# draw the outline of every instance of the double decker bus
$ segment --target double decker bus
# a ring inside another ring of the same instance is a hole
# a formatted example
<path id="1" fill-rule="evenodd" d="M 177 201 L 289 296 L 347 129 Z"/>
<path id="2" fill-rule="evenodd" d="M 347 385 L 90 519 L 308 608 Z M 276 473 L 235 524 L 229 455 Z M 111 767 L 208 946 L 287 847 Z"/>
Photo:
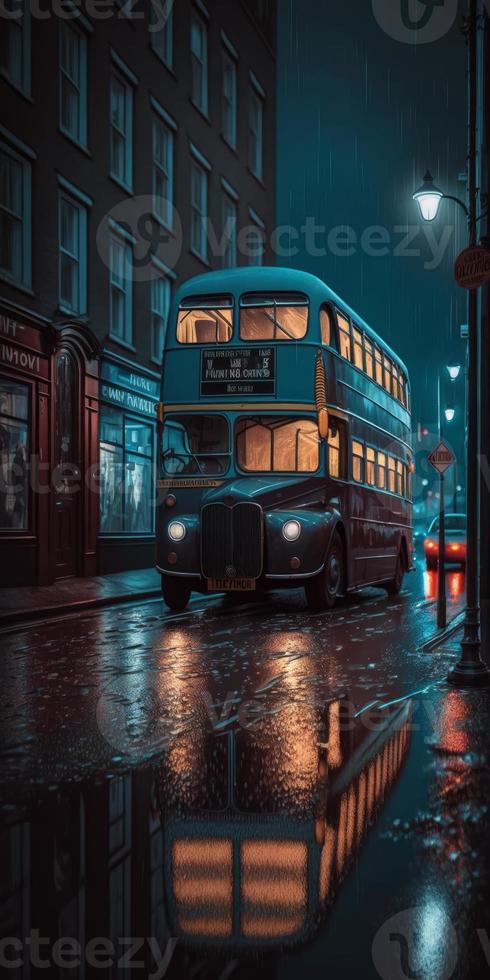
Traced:
<path id="1" fill-rule="evenodd" d="M 400 592 L 405 572 L 412 567 L 411 430 L 409 376 L 403 363 L 381 338 L 319 278 L 291 269 L 248 267 L 209 273 L 191 279 L 177 290 L 172 304 L 163 359 L 161 401 L 158 406 L 157 567 L 161 575 L 164 600 L 172 610 L 185 609 L 192 592 L 231 592 L 304 587 L 309 608 L 316 611 L 331 608 L 339 596 L 369 585 L 382 585 L 391 596 Z"/>

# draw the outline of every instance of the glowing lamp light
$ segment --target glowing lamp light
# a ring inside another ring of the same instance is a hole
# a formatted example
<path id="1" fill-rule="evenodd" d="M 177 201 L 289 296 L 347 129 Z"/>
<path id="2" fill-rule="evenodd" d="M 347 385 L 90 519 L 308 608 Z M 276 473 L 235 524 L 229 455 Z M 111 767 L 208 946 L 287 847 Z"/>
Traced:
<path id="1" fill-rule="evenodd" d="M 428 170 L 425 175 L 422 186 L 414 193 L 413 198 L 416 202 L 423 220 L 428 222 L 432 221 L 436 218 L 439 208 L 440 203 L 445 195 L 435 185 L 431 174 Z"/>
<path id="2" fill-rule="evenodd" d="M 447 366 L 447 368 L 451 381 L 456 381 L 459 376 L 461 369 L 461 365 L 455 365 L 451 366 Z"/>
<path id="3" fill-rule="evenodd" d="M 445 411 L 445 417 L 447 422 L 449 423 L 453 421 L 455 416 L 455 409 L 453 408 L 446 408 Z"/>
<path id="4" fill-rule="evenodd" d="M 428 486 L 429 482 L 427 478 L 424 478 L 422 481 L 422 486 L 424 487 Z"/>

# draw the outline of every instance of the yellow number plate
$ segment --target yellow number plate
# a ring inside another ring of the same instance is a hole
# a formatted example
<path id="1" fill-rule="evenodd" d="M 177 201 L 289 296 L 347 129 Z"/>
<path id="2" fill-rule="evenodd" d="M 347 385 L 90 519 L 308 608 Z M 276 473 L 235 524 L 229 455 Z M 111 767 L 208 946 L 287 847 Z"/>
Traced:
<path id="1" fill-rule="evenodd" d="M 224 579 L 211 578 L 207 580 L 207 586 L 209 591 L 256 591 L 256 583 L 255 579 L 246 578 Z"/>

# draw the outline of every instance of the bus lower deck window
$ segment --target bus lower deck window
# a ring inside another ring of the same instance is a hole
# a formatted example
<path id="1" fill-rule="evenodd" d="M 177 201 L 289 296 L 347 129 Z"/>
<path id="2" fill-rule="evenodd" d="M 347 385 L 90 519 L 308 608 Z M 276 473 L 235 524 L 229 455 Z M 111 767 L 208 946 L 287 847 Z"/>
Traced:
<path id="1" fill-rule="evenodd" d="M 404 467 L 402 462 L 398 460 L 396 464 L 397 472 L 397 493 L 402 497 L 404 493 L 404 472 L 403 474 Z"/>
<path id="2" fill-rule="evenodd" d="M 334 478 L 340 478 L 341 470 L 341 457 L 340 436 L 340 432 L 339 428 L 331 426 L 328 431 L 328 471 L 330 476 Z"/>
<path id="3" fill-rule="evenodd" d="M 373 448 L 367 447 L 366 452 L 366 482 L 371 486 L 375 486 L 375 451 Z"/>
<path id="4" fill-rule="evenodd" d="M 377 457 L 377 484 L 378 488 L 382 489 L 386 489 L 386 456 L 383 452 L 378 452 Z"/>
<path id="5" fill-rule="evenodd" d="M 319 451 L 320 443 L 317 424 L 313 419 L 264 418 L 244 418 L 237 421 L 236 432 L 237 460 L 241 469 L 253 472 L 315 472 L 319 465 Z"/>
<path id="6" fill-rule="evenodd" d="M 396 493 L 396 462 L 394 458 L 388 456 L 388 490 L 392 493 Z"/>
<path id="7" fill-rule="evenodd" d="M 162 463 L 164 472 L 171 475 L 186 474 L 224 474 L 228 469 L 230 454 L 230 442 L 228 422 L 222 415 L 191 415 L 169 416 L 165 419 L 162 443 Z"/>
<path id="8" fill-rule="evenodd" d="M 364 456 L 364 448 L 363 444 L 353 440 L 352 445 L 352 474 L 353 478 L 356 482 L 363 483 Z"/>

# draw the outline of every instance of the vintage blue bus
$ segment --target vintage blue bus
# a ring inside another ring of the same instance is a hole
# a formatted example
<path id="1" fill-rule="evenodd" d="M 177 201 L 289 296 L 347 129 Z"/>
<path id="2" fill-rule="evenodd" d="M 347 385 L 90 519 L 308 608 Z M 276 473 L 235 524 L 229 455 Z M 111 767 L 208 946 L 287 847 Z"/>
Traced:
<path id="1" fill-rule="evenodd" d="M 405 572 L 412 567 L 411 432 L 409 376 L 404 364 L 379 336 L 320 279 L 294 269 L 248 267 L 204 274 L 184 283 L 174 295 L 163 357 L 161 401 L 158 405 L 157 560 L 165 602 L 173 609 L 185 609 L 192 592 L 250 591 L 303 586 L 311 610 L 331 608 L 338 596 L 371 584 L 383 585 L 390 595 L 399 593 Z"/>

